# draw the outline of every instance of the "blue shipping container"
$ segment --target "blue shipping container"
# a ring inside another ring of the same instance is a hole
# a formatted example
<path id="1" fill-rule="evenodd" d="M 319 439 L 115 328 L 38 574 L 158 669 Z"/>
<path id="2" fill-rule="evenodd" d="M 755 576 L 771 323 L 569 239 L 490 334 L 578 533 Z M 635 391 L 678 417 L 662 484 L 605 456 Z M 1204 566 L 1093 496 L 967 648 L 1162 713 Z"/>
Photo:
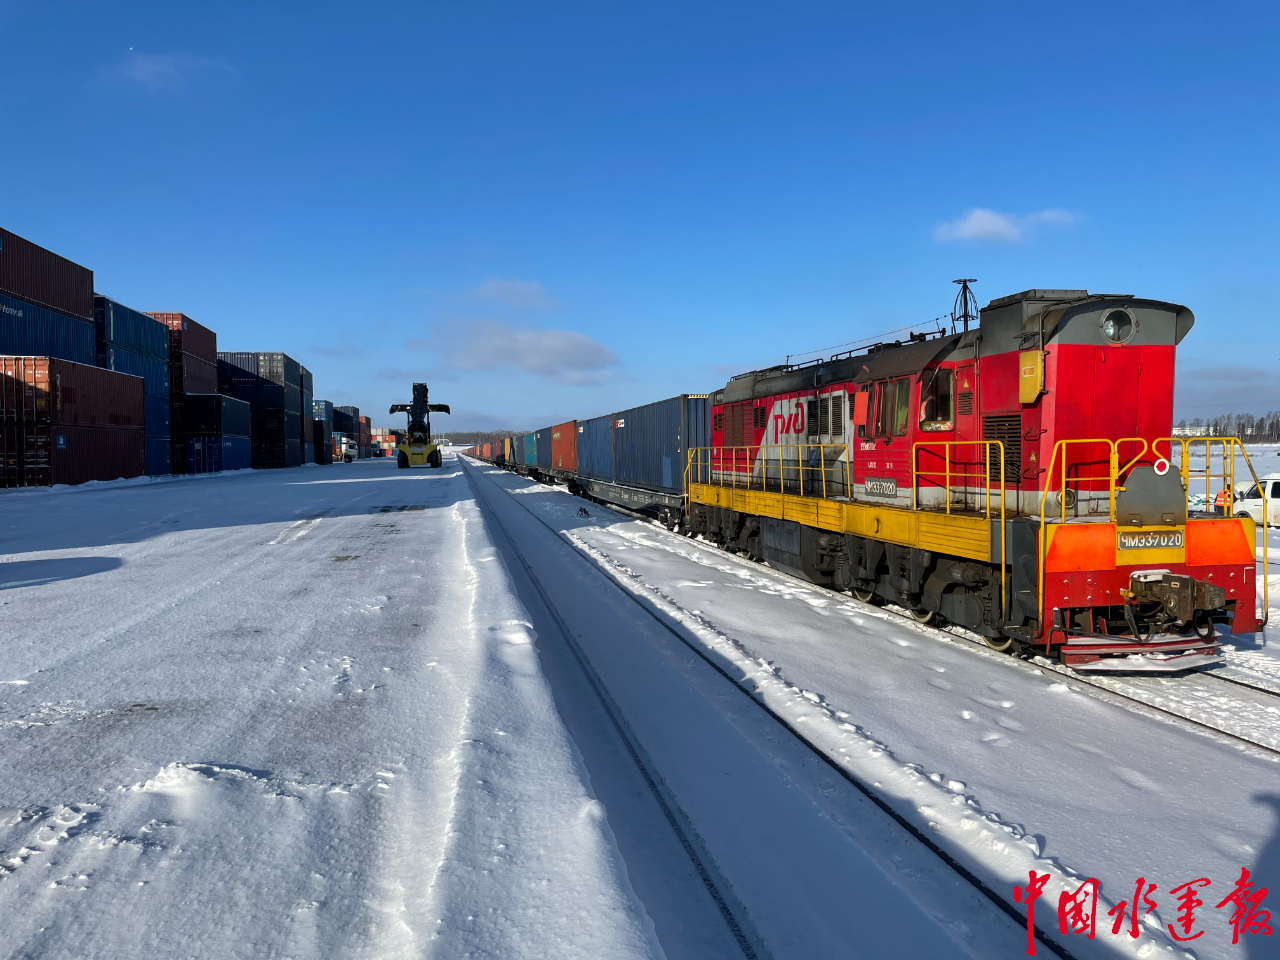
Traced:
<path id="1" fill-rule="evenodd" d="M 169 437 L 145 439 L 145 466 L 146 474 L 150 476 L 161 476 L 168 475 L 172 472 L 171 463 L 171 449 Z"/>
<path id="2" fill-rule="evenodd" d="M 186 437 L 186 470 L 188 474 L 220 472 L 222 468 L 222 436 L 215 434 L 193 434 Z"/>
<path id="3" fill-rule="evenodd" d="M 252 455 L 252 442 L 249 438 L 223 436 L 222 441 L 222 467 L 223 471 L 246 469 L 250 468 Z"/>
<path id="4" fill-rule="evenodd" d="M 250 437 L 252 433 L 252 410 L 248 403 L 239 399 L 221 394 L 185 394 L 183 406 L 184 430 L 191 434 Z"/>
<path id="5" fill-rule="evenodd" d="M 710 446 L 710 406 L 707 396 L 684 395 L 619 412 L 614 415 L 613 446 L 614 480 L 620 484 L 670 493 L 682 493 L 684 485 L 684 476 L 688 448 Z"/>
<path id="6" fill-rule="evenodd" d="M 169 327 L 151 317 L 115 302 L 104 296 L 94 295 L 95 337 L 101 347 L 108 346 L 115 347 L 143 357 L 169 362 Z"/>
<path id="7" fill-rule="evenodd" d="M 334 408 L 332 402 L 325 400 L 313 400 L 313 419 L 323 420 L 332 427 Z"/>
<path id="8" fill-rule="evenodd" d="M 523 455 L 523 463 L 528 466 L 537 466 L 537 440 L 536 433 L 524 434 Z"/>
<path id="9" fill-rule="evenodd" d="M 91 366 L 95 365 L 94 323 L 76 318 L 0 293 L 0 355 L 35 356 L 54 357 Z"/>
<path id="10" fill-rule="evenodd" d="M 613 417 L 611 415 L 578 422 L 577 453 L 578 474 L 584 477 L 601 480 L 612 480 L 614 476 L 613 467 L 612 427 Z"/>
<path id="11" fill-rule="evenodd" d="M 139 377 L 144 380 L 144 394 L 149 397 L 170 398 L 170 367 L 166 361 L 144 356 L 99 342 L 97 352 L 97 366 L 106 369 Z"/>
<path id="12" fill-rule="evenodd" d="M 536 432 L 536 441 L 537 447 L 536 454 L 537 466 L 549 469 L 552 465 L 552 427 L 545 427 Z"/>
<path id="13" fill-rule="evenodd" d="M 172 436 L 171 421 L 171 407 L 168 399 L 159 397 L 145 397 L 145 432 L 147 438 L 168 438 Z"/>

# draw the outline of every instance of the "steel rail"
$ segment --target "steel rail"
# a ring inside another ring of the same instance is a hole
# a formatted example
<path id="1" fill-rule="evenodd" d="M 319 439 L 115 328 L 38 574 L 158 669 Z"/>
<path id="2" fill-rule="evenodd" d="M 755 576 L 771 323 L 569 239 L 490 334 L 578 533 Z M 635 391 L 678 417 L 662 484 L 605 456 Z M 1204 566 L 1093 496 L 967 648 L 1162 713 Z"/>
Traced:
<path id="1" fill-rule="evenodd" d="M 694 843 L 696 832 L 686 826 L 676 814 L 677 804 L 670 802 L 659 785 L 660 776 L 646 760 L 643 749 L 630 730 L 618 706 L 546 590 L 534 569 L 497 516 L 487 495 L 483 493 L 469 471 L 464 471 L 473 494 L 488 507 L 488 513 L 498 521 L 498 526 L 592 690 L 635 766 L 712 900 L 746 960 L 764 960 L 769 956 L 762 944 L 758 947 L 749 936 L 707 864 L 711 858 Z"/>

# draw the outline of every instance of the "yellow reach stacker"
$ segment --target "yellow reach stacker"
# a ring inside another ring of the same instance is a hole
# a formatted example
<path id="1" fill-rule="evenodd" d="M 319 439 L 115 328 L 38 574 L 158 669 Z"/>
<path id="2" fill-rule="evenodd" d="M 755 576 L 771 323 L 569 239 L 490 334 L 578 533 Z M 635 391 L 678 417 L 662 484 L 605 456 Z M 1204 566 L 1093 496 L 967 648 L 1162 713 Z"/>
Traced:
<path id="1" fill-rule="evenodd" d="M 389 413 L 405 412 L 408 417 L 406 441 L 397 445 L 398 467 L 403 468 L 422 466 L 437 468 L 442 465 L 442 456 L 439 446 L 431 441 L 430 414 L 434 412 L 449 414 L 451 409 L 445 404 L 429 404 L 428 399 L 428 385 L 424 383 L 413 383 L 413 403 L 391 405 Z"/>

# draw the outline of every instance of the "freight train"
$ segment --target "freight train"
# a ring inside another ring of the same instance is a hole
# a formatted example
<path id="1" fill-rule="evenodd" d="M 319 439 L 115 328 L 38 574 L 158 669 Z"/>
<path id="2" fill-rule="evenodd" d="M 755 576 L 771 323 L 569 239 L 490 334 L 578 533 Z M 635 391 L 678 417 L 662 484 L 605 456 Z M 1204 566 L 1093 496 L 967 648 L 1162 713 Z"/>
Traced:
<path id="1" fill-rule="evenodd" d="M 1193 313 L 1181 305 L 1123 295 L 1036 289 L 993 300 L 971 319 L 965 310 L 950 332 L 925 333 L 804 364 L 786 364 L 740 374 L 710 395 L 687 395 L 585 421 L 572 421 L 467 450 L 470 455 L 544 481 L 563 481 L 573 493 L 654 516 L 670 527 L 870 603 L 894 603 L 919 622 L 947 622 L 975 632 L 996 650 L 1049 656 L 1078 671 L 1175 672 L 1218 663 L 1221 628 L 1249 634 L 1264 626 L 1269 608 L 1264 550 L 1262 618 L 1256 612 L 1255 520 L 1232 510 L 1238 464 L 1253 475 L 1246 450 L 1235 437 L 1172 437 L 1175 352 L 1194 324 Z M 1221 514 L 1212 511 L 1217 489 L 1226 490 Z"/>

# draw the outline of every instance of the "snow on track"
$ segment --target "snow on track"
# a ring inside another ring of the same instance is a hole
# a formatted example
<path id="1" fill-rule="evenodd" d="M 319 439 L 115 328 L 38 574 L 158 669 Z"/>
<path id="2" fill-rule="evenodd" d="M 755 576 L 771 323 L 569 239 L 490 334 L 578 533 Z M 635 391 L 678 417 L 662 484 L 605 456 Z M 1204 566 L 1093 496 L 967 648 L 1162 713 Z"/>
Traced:
<path id="1" fill-rule="evenodd" d="M 264 471 L 206 479 L 0 496 L 0 956 L 641 957 L 662 954 L 540 671 L 532 631 L 455 461 L 438 471 L 401 471 L 377 461 L 322 469 Z"/>
<path id="2" fill-rule="evenodd" d="M 575 516 L 583 501 L 504 473 L 493 478 L 638 597 L 678 622 L 761 699 L 864 781 L 876 784 L 895 807 L 935 834 L 956 856 L 1009 895 L 1031 868 L 1069 878 L 1098 877 L 1104 903 L 1097 941 L 1069 936 L 1064 942 L 1076 956 L 1180 955 L 1164 927 L 1176 918 L 1176 905 L 1164 892 L 1139 941 L 1111 936 L 1105 909 L 1130 896 L 1140 875 L 1164 891 L 1195 877 L 1213 878 L 1211 892 L 1224 894 L 1246 866 L 1264 887 L 1280 888 L 1280 763 L 1099 699 L 1082 686 L 816 587 L 595 505 L 588 520 Z M 1206 933 L 1194 946 L 1198 957 L 1252 957 L 1273 949 L 1269 938 L 1255 937 L 1233 947 L 1226 912 L 1210 906 L 1196 914 Z M 1057 896 L 1045 896 L 1050 926 Z"/>

